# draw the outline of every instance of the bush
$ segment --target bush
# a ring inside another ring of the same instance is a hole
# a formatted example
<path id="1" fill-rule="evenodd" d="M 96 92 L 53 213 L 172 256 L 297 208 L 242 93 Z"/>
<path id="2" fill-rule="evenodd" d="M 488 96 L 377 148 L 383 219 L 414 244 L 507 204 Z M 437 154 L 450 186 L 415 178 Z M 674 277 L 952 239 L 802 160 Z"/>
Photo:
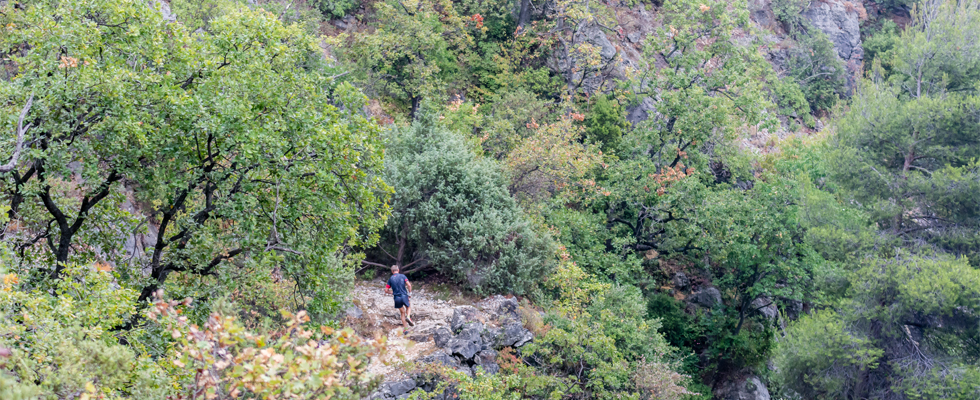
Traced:
<path id="1" fill-rule="evenodd" d="M 468 284 L 471 289 L 478 292 L 504 291 L 519 294 L 528 293 L 552 267 L 554 250 L 550 236 L 537 232 L 508 192 L 505 177 L 499 165 L 494 161 L 476 156 L 462 136 L 435 124 L 429 117 L 408 127 L 390 132 L 384 177 L 395 191 L 391 205 L 392 213 L 378 246 L 367 251 L 369 262 L 382 266 L 394 263 L 401 265 L 404 273 L 431 269 Z"/>
<path id="2" fill-rule="evenodd" d="M 0 282 L 0 348 L 8 352 L 8 356 L 0 356 L 0 397 L 7 399 L 44 399 L 71 398 L 79 395 L 83 398 L 105 398 L 164 399 L 170 392 L 168 375 L 151 359 L 128 346 L 121 345 L 111 329 L 126 320 L 135 311 L 137 292 L 119 287 L 105 265 L 85 266 L 68 266 L 65 271 L 65 278 L 54 282 L 44 290 L 27 290 L 15 274 L 5 274 Z"/>
<path id="3" fill-rule="evenodd" d="M 357 8 L 361 3 L 357 0 L 315 0 L 314 4 L 323 14 L 327 18 L 343 18 L 348 12 Z"/>

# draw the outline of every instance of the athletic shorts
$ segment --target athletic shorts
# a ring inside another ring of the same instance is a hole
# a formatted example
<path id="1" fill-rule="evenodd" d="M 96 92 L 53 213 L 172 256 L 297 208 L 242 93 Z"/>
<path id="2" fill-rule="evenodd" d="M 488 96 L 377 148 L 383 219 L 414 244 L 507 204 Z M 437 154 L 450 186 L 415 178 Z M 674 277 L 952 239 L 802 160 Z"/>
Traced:
<path id="1" fill-rule="evenodd" d="M 395 296 L 394 299 L 394 306 L 396 309 L 404 307 L 410 307 L 410 303 L 409 298 L 408 296 Z"/>

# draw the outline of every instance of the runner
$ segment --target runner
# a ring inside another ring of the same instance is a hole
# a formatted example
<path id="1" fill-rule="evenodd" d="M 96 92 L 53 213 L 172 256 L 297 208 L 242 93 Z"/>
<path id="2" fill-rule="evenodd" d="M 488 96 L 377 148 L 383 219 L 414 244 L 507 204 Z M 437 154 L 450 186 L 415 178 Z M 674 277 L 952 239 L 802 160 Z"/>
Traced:
<path id="1" fill-rule="evenodd" d="M 416 326 L 411 319 L 410 294 L 412 286 L 405 275 L 399 273 L 399 268 L 396 264 L 391 267 L 392 275 L 387 282 L 385 289 L 385 294 L 393 294 L 394 298 L 394 307 L 400 311 L 402 324 L 407 333 L 408 326 Z"/>

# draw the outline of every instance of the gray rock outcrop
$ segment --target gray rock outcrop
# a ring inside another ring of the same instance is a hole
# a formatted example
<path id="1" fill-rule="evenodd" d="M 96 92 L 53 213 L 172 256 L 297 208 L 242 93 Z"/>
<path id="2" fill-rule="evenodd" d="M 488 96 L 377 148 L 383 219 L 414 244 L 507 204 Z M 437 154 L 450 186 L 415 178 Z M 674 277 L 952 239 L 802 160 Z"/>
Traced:
<path id="1" fill-rule="evenodd" d="M 714 392 L 715 398 L 721 400 L 770 400 L 770 395 L 766 387 L 757 376 L 751 375 L 743 378 L 725 382 Z"/>
<path id="2" fill-rule="evenodd" d="M 858 7 L 862 7 L 859 2 L 855 3 L 841 0 L 830 0 L 811 3 L 809 8 L 802 15 L 809 20 L 814 28 L 818 29 L 826 35 L 833 44 L 834 49 L 840 59 L 844 61 L 846 67 L 849 73 L 848 81 L 848 90 L 851 90 L 856 82 L 856 74 L 860 72 L 864 54 L 860 34 L 860 15 Z"/>
<path id="3" fill-rule="evenodd" d="M 721 292 L 716 287 L 708 287 L 691 295 L 690 300 L 693 303 L 708 308 L 712 308 L 722 303 Z"/>

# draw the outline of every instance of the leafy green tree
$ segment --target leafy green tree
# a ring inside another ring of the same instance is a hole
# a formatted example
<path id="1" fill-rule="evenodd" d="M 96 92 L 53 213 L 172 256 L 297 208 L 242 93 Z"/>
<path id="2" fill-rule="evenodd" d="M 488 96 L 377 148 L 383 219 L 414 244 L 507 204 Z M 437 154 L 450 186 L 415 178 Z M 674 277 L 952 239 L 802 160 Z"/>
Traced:
<path id="1" fill-rule="evenodd" d="M 584 123 L 586 127 L 585 135 L 587 140 L 594 143 L 601 143 L 600 147 L 605 154 L 615 154 L 619 148 L 626 126 L 625 115 L 621 107 L 606 95 L 597 95 L 591 108 L 585 117 Z"/>
<path id="2" fill-rule="evenodd" d="M 192 33 L 179 23 L 168 23 L 142 1 L 100 0 L 69 3 L 51 0 L 15 7 L 8 2 L 0 18 L 7 30 L 2 40 L 5 49 L 27 47 L 7 55 L 19 73 L 10 81 L 0 81 L 6 116 L 26 108 L 24 150 L 2 184 L 17 231 L 10 239 L 28 263 L 46 264 L 48 276 L 59 276 L 67 262 L 93 256 L 115 264 L 125 283 L 140 291 L 139 301 L 146 301 L 173 271 L 198 276 L 220 276 L 232 258 L 243 262 L 263 254 L 280 258 L 268 267 L 281 267 L 290 278 L 312 275 L 345 246 L 370 244 L 384 220 L 383 200 L 387 187 L 372 172 L 381 168 L 382 154 L 377 126 L 359 113 L 366 99 L 350 85 L 334 83 L 334 72 L 323 63 L 318 43 L 295 25 L 285 26 L 270 12 L 239 7 L 209 21 L 209 30 Z M 131 217 L 117 208 L 128 198 L 123 186 L 133 188 L 131 201 L 149 210 L 153 234 L 148 246 L 125 254 L 116 247 L 121 242 L 80 240 L 130 227 L 124 234 L 139 233 Z M 311 297 L 324 296 L 310 280 L 296 282 Z M 2 120 L 4 132 L 13 131 L 17 121 Z"/>
<path id="3" fill-rule="evenodd" d="M 392 213 L 378 246 L 368 250 L 368 263 L 383 268 L 396 263 L 406 274 L 431 269 L 452 277 L 477 292 L 500 291 L 524 294 L 534 287 L 553 266 L 553 245 L 549 236 L 538 232 L 508 192 L 506 177 L 494 160 L 477 157 L 462 136 L 436 124 L 429 116 L 405 128 L 391 131 L 385 162 L 384 178 L 394 189 L 391 207 Z"/>
<path id="4" fill-rule="evenodd" d="M 408 2 L 388 1 L 375 3 L 378 25 L 373 33 L 353 36 L 342 35 L 335 40 L 338 54 L 353 66 L 361 81 L 376 93 L 386 96 L 406 108 L 410 117 L 417 118 L 423 99 L 443 99 L 448 95 L 447 90 L 461 73 L 457 56 L 472 46 L 471 30 L 475 23 L 469 25 L 464 17 L 458 14 L 452 1 L 444 0 L 413 0 Z"/>
<path id="5" fill-rule="evenodd" d="M 874 221 L 908 243 L 927 243 L 958 255 L 968 255 L 973 262 L 978 262 L 980 211 L 973 200 L 980 194 L 978 158 L 980 154 L 980 93 L 975 83 L 980 74 L 980 37 L 974 28 L 980 21 L 976 2 L 933 2 L 924 3 L 911 26 L 901 33 L 900 42 L 906 44 L 890 51 L 892 71 L 886 81 L 879 70 L 877 79 L 865 81 L 860 85 L 850 111 L 840 122 L 836 156 L 840 161 L 834 175 L 846 188 L 852 189 L 850 196 L 866 208 Z"/>
<path id="6" fill-rule="evenodd" d="M 651 67 L 638 77 L 635 86 L 648 88 L 634 93 L 638 102 L 640 96 L 655 95 L 656 114 L 633 129 L 625 141 L 633 145 L 620 154 L 621 161 L 605 171 L 603 185 L 611 194 L 596 201 L 605 210 L 612 229 L 629 240 L 620 245 L 635 251 L 682 252 L 689 250 L 701 233 L 687 219 L 705 196 L 704 189 L 716 181 L 727 182 L 728 178 L 712 176 L 709 161 L 739 163 L 730 145 L 741 126 L 758 124 L 763 120 L 765 107 L 771 106 L 759 84 L 772 71 L 753 49 L 737 45 L 732 38 L 733 29 L 748 19 L 744 7 L 729 8 L 725 2 L 675 2 L 663 6 L 665 22 L 658 35 L 648 41 L 645 56 Z M 658 60 L 666 60 L 668 68 L 652 69 Z M 743 168 L 736 179 L 750 179 Z M 699 40 L 705 40 L 708 46 L 698 46 Z"/>

